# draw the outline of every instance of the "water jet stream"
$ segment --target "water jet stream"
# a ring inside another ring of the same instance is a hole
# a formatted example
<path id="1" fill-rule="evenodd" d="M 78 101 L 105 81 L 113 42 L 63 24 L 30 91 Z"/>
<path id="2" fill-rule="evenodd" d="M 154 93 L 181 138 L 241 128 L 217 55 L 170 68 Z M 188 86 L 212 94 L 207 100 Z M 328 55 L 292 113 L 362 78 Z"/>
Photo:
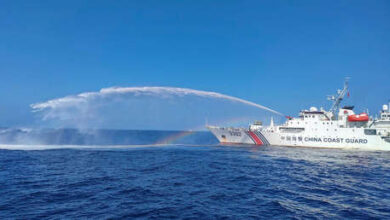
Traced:
<path id="1" fill-rule="evenodd" d="M 33 104 L 32 103 L 31 108 L 35 111 L 41 111 L 51 109 L 57 109 L 55 108 L 74 106 L 86 102 L 90 99 L 93 99 L 101 97 L 103 98 L 112 95 L 128 94 L 132 94 L 135 96 L 145 95 L 150 96 L 160 96 L 164 98 L 168 95 L 174 96 L 178 96 L 195 95 L 195 96 L 212 98 L 223 99 L 248 105 L 280 115 L 282 114 L 274 110 L 256 103 L 239 98 L 215 92 L 204 91 L 185 88 L 167 87 L 112 87 L 108 88 L 104 88 L 97 92 L 88 92 L 66 97 L 54 99 L 45 102 Z"/>
<path id="2" fill-rule="evenodd" d="M 228 117 L 237 117 L 233 114 L 244 114 L 239 112 L 234 113 L 229 109 L 225 109 L 228 102 L 240 104 L 262 110 L 264 113 L 281 114 L 276 111 L 261 105 L 242 99 L 214 92 L 196 90 L 184 88 L 166 87 L 112 87 L 110 88 L 104 88 L 96 92 L 88 92 L 62 97 L 31 105 L 32 110 L 39 115 L 38 126 L 85 129 L 92 128 L 123 129 L 160 129 L 164 130 L 168 129 L 179 130 L 192 129 L 199 126 L 203 123 L 205 118 L 209 118 L 215 121 L 226 121 Z M 222 105 L 217 104 L 218 102 L 209 102 L 210 100 L 214 101 L 223 101 Z M 232 110 L 236 107 L 232 105 Z M 256 118 L 261 117 L 257 114 Z"/>

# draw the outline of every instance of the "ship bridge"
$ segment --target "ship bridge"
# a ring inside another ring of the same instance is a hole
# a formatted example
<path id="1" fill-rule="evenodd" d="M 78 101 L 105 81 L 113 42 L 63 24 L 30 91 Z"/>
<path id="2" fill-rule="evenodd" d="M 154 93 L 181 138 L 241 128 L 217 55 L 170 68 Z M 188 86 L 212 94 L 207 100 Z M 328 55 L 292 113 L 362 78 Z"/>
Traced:
<path id="1" fill-rule="evenodd" d="M 326 112 L 320 111 L 302 111 L 299 116 L 301 119 L 306 120 L 329 120 L 329 119 L 325 113 Z"/>
<path id="2" fill-rule="evenodd" d="M 329 121 L 330 119 L 326 113 L 322 108 L 319 111 L 316 107 L 312 107 L 308 110 L 304 110 L 300 112 L 299 117 L 301 120 L 306 121 Z"/>

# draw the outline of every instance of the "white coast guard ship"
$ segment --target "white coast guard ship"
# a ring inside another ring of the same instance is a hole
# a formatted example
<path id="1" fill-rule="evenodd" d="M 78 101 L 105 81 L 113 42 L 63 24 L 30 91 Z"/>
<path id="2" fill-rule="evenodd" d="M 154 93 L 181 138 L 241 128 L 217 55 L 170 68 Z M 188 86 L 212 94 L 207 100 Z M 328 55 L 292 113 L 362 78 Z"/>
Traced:
<path id="1" fill-rule="evenodd" d="M 216 137 L 221 143 L 228 144 L 244 144 L 265 145 L 315 147 L 328 148 L 355 148 L 373 150 L 390 150 L 390 116 L 389 105 L 383 105 L 379 118 L 372 118 L 366 113 L 356 114 L 353 110 L 353 106 L 347 106 L 340 108 L 340 104 L 344 97 L 348 92 L 348 82 L 346 79 L 343 90 L 337 90 L 337 95 L 328 97 L 329 100 L 333 101 L 333 104 L 329 111 L 312 107 L 308 110 L 301 111 L 298 118 L 288 117 L 287 121 L 281 125 L 274 125 L 272 118 L 269 126 L 262 126 L 261 122 L 254 123 L 248 128 L 229 128 L 210 126 L 206 126 Z"/>

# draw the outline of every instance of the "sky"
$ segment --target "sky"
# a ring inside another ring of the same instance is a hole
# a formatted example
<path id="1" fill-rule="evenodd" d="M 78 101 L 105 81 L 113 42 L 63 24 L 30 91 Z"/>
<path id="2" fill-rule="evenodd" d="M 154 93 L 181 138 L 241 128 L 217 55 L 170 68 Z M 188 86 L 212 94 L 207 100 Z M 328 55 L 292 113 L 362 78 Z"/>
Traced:
<path id="1" fill-rule="evenodd" d="M 38 1 L 0 0 L 0 127 L 34 126 L 40 121 L 29 105 L 48 100 L 109 87 L 158 86 L 179 87 L 218 92 L 248 100 L 269 107 L 285 114 L 295 116 L 302 109 L 307 109 L 311 106 L 330 107 L 325 95 L 332 94 L 343 85 L 344 77 L 350 77 L 350 97 L 346 102 L 357 106 L 357 112 L 367 109 L 374 114 L 390 99 L 390 1 L 344 1 L 276 1 L 185 0 L 149 1 L 82 1 Z M 243 116 L 252 110 L 232 108 Z M 219 108 L 207 101 L 202 107 L 212 109 Z M 176 113 L 167 113 L 166 118 L 173 117 Z"/>

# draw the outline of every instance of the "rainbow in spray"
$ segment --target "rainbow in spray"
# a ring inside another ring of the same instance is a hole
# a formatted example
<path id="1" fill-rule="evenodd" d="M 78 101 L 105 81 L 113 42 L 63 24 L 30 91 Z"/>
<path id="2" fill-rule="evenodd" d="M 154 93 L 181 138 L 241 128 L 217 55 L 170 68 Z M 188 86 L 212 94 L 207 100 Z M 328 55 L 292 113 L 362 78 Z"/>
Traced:
<path id="1" fill-rule="evenodd" d="M 173 144 L 177 143 L 180 144 L 180 140 L 190 136 L 194 134 L 198 131 L 202 131 L 206 127 L 202 126 L 200 126 L 190 130 L 182 131 L 173 134 L 168 136 L 163 139 L 159 140 L 155 143 L 156 145 L 169 144 Z M 217 122 L 216 123 L 230 126 L 234 126 L 238 124 L 242 124 L 242 122 L 248 122 L 249 124 L 250 118 L 246 117 L 236 117 L 234 118 L 229 118 L 229 119 Z"/>
<path id="2" fill-rule="evenodd" d="M 179 140 L 185 137 L 187 137 L 197 132 L 193 131 L 180 131 L 163 139 L 158 141 L 155 143 L 156 145 L 169 144 L 173 144 L 177 142 Z"/>

